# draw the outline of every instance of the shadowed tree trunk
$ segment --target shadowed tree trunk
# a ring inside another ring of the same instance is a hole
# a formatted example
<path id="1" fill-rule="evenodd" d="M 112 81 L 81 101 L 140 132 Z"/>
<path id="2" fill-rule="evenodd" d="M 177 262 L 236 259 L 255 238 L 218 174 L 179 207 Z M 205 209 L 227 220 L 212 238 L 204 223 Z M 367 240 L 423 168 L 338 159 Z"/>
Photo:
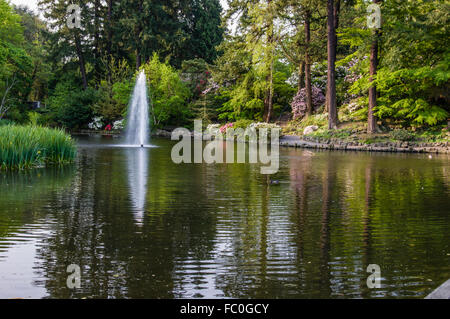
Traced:
<path id="1" fill-rule="evenodd" d="M 339 28 L 339 19 L 340 9 L 341 3 L 340 5 L 340 0 L 337 0 L 334 5 L 333 16 L 334 14 L 334 19 L 335 31 Z M 338 42 L 337 33 L 335 32 L 335 37 L 336 49 L 334 50 L 334 54 L 333 58 L 336 64 L 337 56 L 337 44 Z M 328 112 L 328 103 L 326 103 L 325 108 L 325 112 Z M 326 96 L 326 101 L 328 101 L 328 91 L 327 89 Z"/>
<path id="2" fill-rule="evenodd" d="M 298 93 L 302 89 L 304 73 L 305 68 L 305 64 L 306 63 L 302 62 L 300 64 L 299 62 L 298 77 Z"/>
<path id="3" fill-rule="evenodd" d="M 107 19 L 108 23 L 107 24 L 107 49 L 108 59 L 110 59 L 110 56 L 112 52 L 112 8 L 112 0 L 108 0 Z"/>
<path id="4" fill-rule="evenodd" d="M 76 50 L 79 62 L 80 70 L 82 78 L 83 89 L 86 90 L 87 88 L 87 78 L 86 74 L 85 63 L 83 54 L 81 46 L 81 41 L 79 36 L 77 32 L 75 32 L 75 40 Z"/>
<path id="5" fill-rule="evenodd" d="M 274 52 L 272 47 L 274 42 L 273 23 L 273 15 L 271 15 L 268 20 L 269 27 L 267 42 L 268 45 L 272 51 L 270 53 L 270 62 L 269 69 L 270 67 L 269 73 L 266 78 L 266 80 L 269 85 L 267 89 L 266 94 L 264 101 L 264 110 L 263 119 L 265 122 L 269 122 L 271 118 L 273 110 L 273 56 Z M 270 8 L 271 6 L 272 0 L 268 0 L 267 3 Z"/>
<path id="6" fill-rule="evenodd" d="M 267 77 L 267 81 L 269 84 L 269 86 L 267 90 L 266 95 L 264 102 L 264 114 L 263 118 L 265 122 L 269 122 L 272 115 L 273 103 L 273 60 L 270 66 L 270 71 L 268 76 Z"/>
<path id="7" fill-rule="evenodd" d="M 341 2 L 340 0 L 336 0 L 335 3 L 333 15 L 334 15 L 335 31 L 338 29 L 339 25 L 339 18 Z M 334 55 L 334 61 L 338 60 L 337 59 L 337 50 L 335 50 Z M 336 48 L 338 42 L 337 33 L 335 33 L 335 38 Z"/>
<path id="8" fill-rule="evenodd" d="M 108 3 L 107 16 L 107 43 L 106 47 L 107 53 L 107 61 L 108 65 L 107 68 L 107 72 L 108 82 L 111 83 L 111 71 L 110 67 L 112 52 L 112 4 L 112 0 L 108 0 L 107 5 Z"/>
<path id="9" fill-rule="evenodd" d="M 141 65 L 141 54 L 139 48 L 137 48 L 136 51 L 136 70 L 140 70 L 139 69 Z"/>
<path id="10" fill-rule="evenodd" d="M 308 116 L 312 115 L 313 110 L 312 103 L 312 98 L 311 75 L 311 61 L 309 53 L 310 37 L 310 25 L 311 15 L 310 11 L 306 11 L 305 16 L 305 25 L 304 23 L 305 31 L 305 79 L 306 101 L 306 113 Z"/>
<path id="11" fill-rule="evenodd" d="M 367 130 L 369 134 L 376 133 L 377 129 L 377 120 L 374 114 L 374 108 L 376 107 L 377 99 L 377 91 L 376 86 L 374 83 L 369 89 L 369 95 L 368 118 L 368 126 Z M 373 40 L 370 52 L 370 77 L 369 81 L 373 82 L 375 77 L 377 73 L 378 63 L 378 44 L 379 32 L 377 29 L 375 32 L 375 39 Z M 373 0 L 373 3 L 378 4 L 381 0 Z"/>
<path id="12" fill-rule="evenodd" d="M 328 68 L 327 91 L 327 102 L 326 102 L 329 115 L 328 128 L 331 129 L 337 129 L 337 111 L 336 90 L 335 67 L 335 63 L 337 40 L 336 36 L 335 11 L 334 0 L 327 0 L 327 18 L 328 42 L 327 46 L 328 54 Z"/>
<path id="13" fill-rule="evenodd" d="M 142 45 L 142 38 L 141 40 L 142 32 L 142 21 L 138 19 L 137 25 L 135 29 L 136 52 L 136 71 L 137 69 L 138 71 L 142 64 L 142 51 L 141 53 Z M 139 12 L 143 12 L 143 5 L 142 1 L 138 1 L 138 8 Z"/>

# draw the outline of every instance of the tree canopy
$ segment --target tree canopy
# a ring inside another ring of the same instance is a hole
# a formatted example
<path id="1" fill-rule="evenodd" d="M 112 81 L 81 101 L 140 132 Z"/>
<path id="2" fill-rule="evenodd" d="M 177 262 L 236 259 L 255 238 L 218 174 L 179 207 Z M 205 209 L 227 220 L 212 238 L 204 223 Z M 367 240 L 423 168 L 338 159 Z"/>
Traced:
<path id="1" fill-rule="evenodd" d="M 95 118 L 101 117 L 104 124 L 124 119 L 137 70 L 143 69 L 157 73 L 160 79 L 149 73 L 149 84 L 154 104 L 152 120 L 156 126 L 187 125 L 196 117 L 203 117 L 209 121 L 300 121 L 318 114 L 329 114 L 328 127 L 334 129 L 349 121 L 367 121 L 369 133 L 377 132 L 377 126 L 440 127 L 446 125 L 449 115 L 449 3 L 443 0 L 402 1 L 398 0 L 228 0 L 225 11 L 219 0 L 106 0 L 84 1 L 38 0 L 43 19 L 25 7 L 13 7 L 5 0 L 0 0 L 0 118 L 25 123 L 32 116 L 44 125 L 84 128 Z M 367 22 L 369 4 L 380 6 L 381 29 L 371 29 Z M 80 28 L 67 26 L 69 3 L 80 6 Z M 36 113 L 28 106 L 30 101 L 42 101 L 46 107 Z"/>

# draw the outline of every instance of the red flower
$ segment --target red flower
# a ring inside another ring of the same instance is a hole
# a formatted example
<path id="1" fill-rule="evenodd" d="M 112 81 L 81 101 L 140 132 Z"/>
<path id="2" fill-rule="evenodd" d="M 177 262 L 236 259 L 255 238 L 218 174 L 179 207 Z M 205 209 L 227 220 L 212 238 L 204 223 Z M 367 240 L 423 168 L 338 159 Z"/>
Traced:
<path id="1" fill-rule="evenodd" d="M 112 127 L 109 123 L 105 128 L 106 131 L 111 131 L 112 129 Z"/>

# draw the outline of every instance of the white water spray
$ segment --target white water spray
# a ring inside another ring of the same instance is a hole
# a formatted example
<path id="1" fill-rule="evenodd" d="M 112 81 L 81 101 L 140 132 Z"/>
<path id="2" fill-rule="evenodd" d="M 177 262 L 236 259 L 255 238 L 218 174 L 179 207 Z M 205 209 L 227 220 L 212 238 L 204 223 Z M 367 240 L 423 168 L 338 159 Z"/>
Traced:
<path id="1" fill-rule="evenodd" d="M 145 146 L 148 144 L 150 128 L 149 127 L 149 110 L 145 71 L 141 71 L 137 78 L 128 112 L 127 128 L 125 134 L 125 140 L 128 145 L 141 146 Z"/>

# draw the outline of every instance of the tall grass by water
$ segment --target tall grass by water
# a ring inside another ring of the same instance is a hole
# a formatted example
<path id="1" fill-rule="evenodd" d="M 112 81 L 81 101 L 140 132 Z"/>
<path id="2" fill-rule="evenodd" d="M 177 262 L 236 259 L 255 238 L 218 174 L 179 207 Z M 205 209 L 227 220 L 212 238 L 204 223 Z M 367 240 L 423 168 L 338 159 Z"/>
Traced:
<path id="1" fill-rule="evenodd" d="M 76 145 L 73 139 L 61 129 L 53 129 L 36 126 L 23 126 L 8 125 L 0 127 L 0 170 L 9 170 L 26 169 L 36 167 L 41 167 L 47 164 L 60 164 L 72 162 L 76 155 Z"/>

